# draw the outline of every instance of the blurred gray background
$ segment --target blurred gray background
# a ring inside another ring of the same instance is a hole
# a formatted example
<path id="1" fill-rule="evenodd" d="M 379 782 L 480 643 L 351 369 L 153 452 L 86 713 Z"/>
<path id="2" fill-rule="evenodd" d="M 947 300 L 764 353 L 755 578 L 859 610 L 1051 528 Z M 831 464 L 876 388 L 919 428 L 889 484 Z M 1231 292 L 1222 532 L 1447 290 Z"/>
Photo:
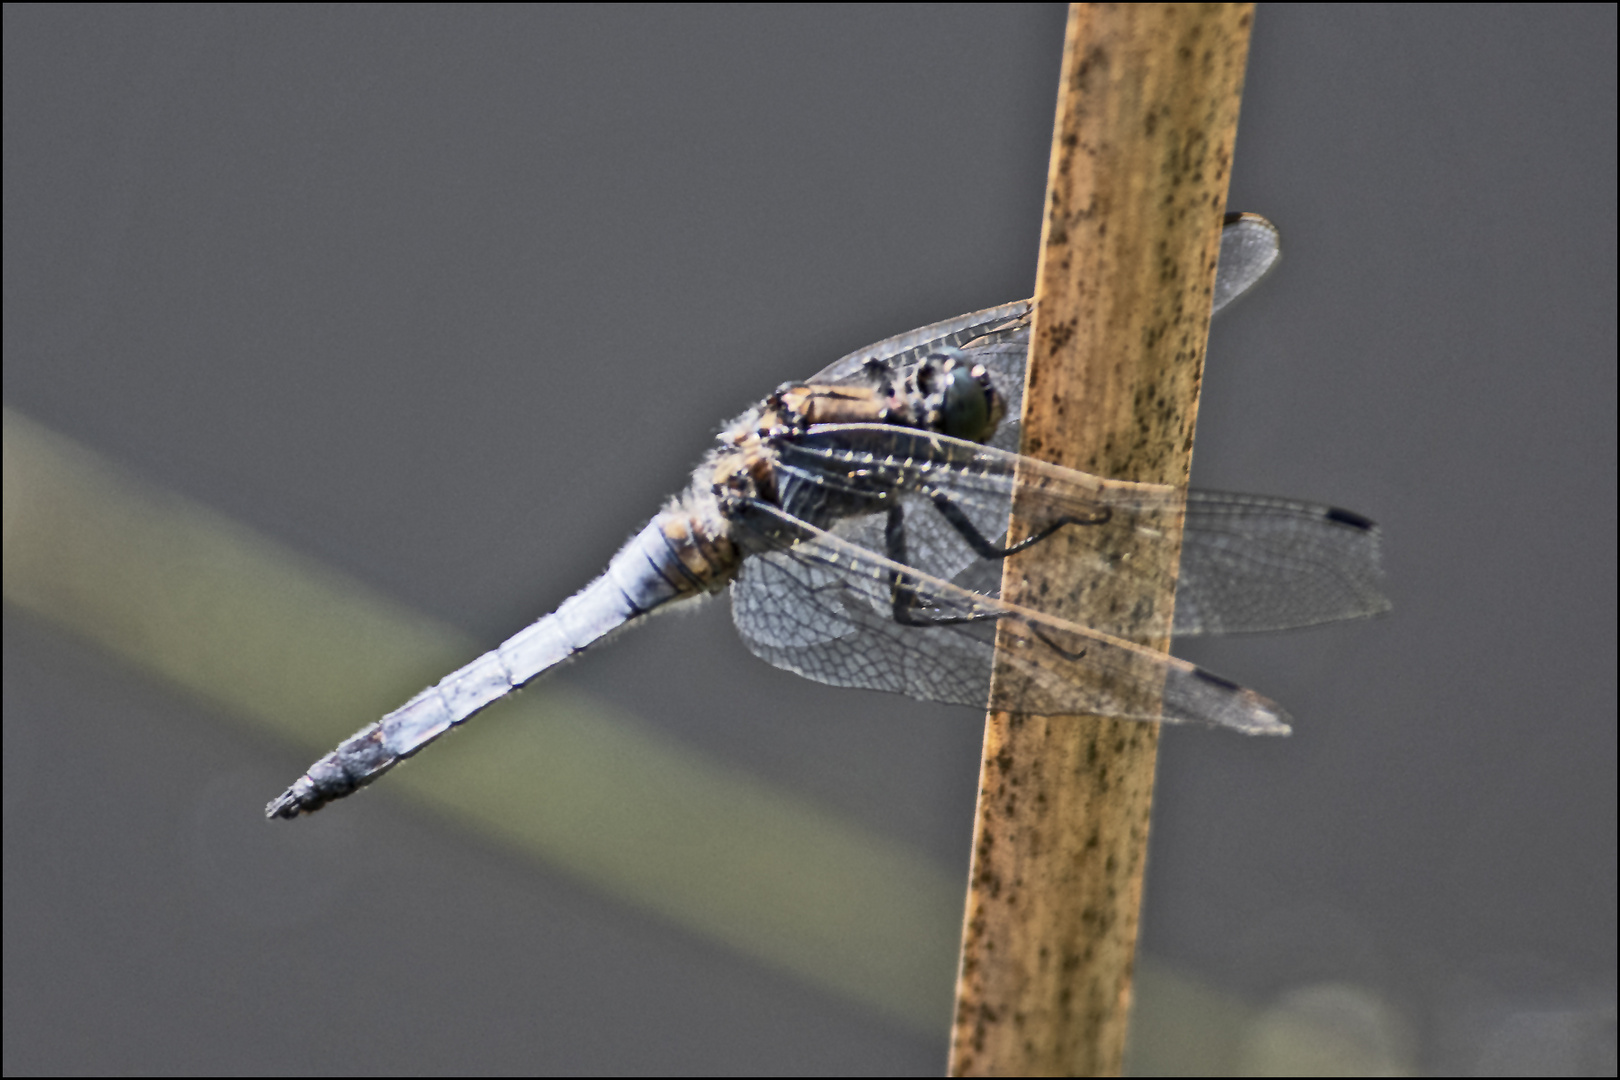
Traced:
<path id="1" fill-rule="evenodd" d="M 491 646 L 584 584 L 684 478 L 720 423 L 775 386 L 870 340 L 1031 292 L 1064 15 L 1062 7 L 620 9 L 5 6 L 4 16 L 4 399 L 9 408 Z M 1143 963 L 1242 1009 L 1252 1050 L 1279 1006 L 1333 1011 L 1398 1069 L 1613 1073 L 1616 957 L 1615 7 L 1260 7 L 1253 40 L 1230 204 L 1276 220 L 1286 243 L 1282 270 L 1215 326 L 1193 464 L 1196 484 L 1329 500 L 1382 523 L 1395 611 L 1385 619 L 1288 636 L 1190 644 L 1182 653 L 1283 702 L 1300 720 L 1287 741 L 1173 730 L 1163 740 L 1142 937 Z M 10 605 L 5 615 L 4 1070 L 27 1072 L 939 1072 L 948 1032 L 901 1023 L 437 817 L 380 786 L 337 814 L 306 862 L 298 823 L 266 825 L 260 808 L 324 749 L 274 738 Z M 570 667 L 558 678 L 699 753 L 852 819 L 965 878 L 982 716 L 803 682 L 748 657 L 719 602 L 688 618 L 657 620 Z"/>

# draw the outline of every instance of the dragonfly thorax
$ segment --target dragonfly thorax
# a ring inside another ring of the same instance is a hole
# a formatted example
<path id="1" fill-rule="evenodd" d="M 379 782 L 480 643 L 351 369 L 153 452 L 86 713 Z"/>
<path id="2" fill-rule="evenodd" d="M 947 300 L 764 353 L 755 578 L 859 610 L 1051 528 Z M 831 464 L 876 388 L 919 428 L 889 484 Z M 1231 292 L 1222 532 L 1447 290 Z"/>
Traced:
<path id="1" fill-rule="evenodd" d="M 718 447 L 698 476 L 707 478 L 707 491 L 692 490 L 688 502 L 712 501 L 721 518 L 728 517 L 752 499 L 769 503 L 806 520 L 824 524 L 838 518 L 881 511 L 892 494 L 894 486 L 868 475 L 861 484 L 832 485 L 781 468 L 778 449 L 817 427 L 874 423 L 927 431 L 979 443 L 994 435 L 1006 412 L 1006 400 L 983 365 L 971 363 L 960 349 L 943 345 L 919 358 L 901 377 L 879 364 L 866 367 L 866 383 L 786 384 L 721 431 Z"/>

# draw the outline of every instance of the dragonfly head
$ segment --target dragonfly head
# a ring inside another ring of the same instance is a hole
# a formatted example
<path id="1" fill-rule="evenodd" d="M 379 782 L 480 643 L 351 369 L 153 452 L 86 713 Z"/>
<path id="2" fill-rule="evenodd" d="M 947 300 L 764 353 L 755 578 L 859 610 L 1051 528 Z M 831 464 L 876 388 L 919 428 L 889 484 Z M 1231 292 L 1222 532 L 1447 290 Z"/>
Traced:
<path id="1" fill-rule="evenodd" d="M 995 387 L 987 370 L 981 365 L 971 364 L 959 349 L 943 348 L 932 353 L 919 364 L 914 377 L 916 390 L 922 397 L 922 408 L 917 411 L 926 427 L 952 437 L 983 443 L 995 433 L 1005 414 L 1005 400 Z"/>

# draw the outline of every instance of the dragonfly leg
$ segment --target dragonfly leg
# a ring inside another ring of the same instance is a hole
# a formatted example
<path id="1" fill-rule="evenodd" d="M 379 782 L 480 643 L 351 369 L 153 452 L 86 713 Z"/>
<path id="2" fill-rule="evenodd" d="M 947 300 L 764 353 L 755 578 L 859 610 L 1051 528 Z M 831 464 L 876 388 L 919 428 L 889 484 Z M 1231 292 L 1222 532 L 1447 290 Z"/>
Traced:
<path id="1" fill-rule="evenodd" d="M 1062 516 L 1017 544 L 1002 546 L 996 545 L 987 540 L 963 510 L 943 492 L 933 492 L 929 498 L 942 515 L 980 556 L 987 559 L 1000 559 L 1022 551 L 1047 538 L 1065 525 L 1087 526 L 1104 524 L 1111 519 L 1111 508 L 1104 507 L 1088 517 Z"/>
<path id="2" fill-rule="evenodd" d="M 931 626 L 970 623 L 998 619 L 1005 613 L 997 612 L 978 612 L 965 615 L 929 614 L 908 577 L 900 571 L 893 571 L 889 577 L 893 616 L 897 623 L 912 626 Z M 885 529 L 885 553 L 892 562 L 908 566 L 907 559 L 903 511 L 899 502 L 889 505 Z"/>
<path id="3" fill-rule="evenodd" d="M 933 504 L 983 558 L 1000 558 L 1018 552 L 1047 537 L 1065 525 L 1092 525 L 1105 523 L 1111 517 L 1111 508 L 1104 507 L 1092 516 L 1084 518 L 1065 516 L 1018 544 L 1002 547 L 989 543 L 965 513 L 943 493 L 934 493 Z M 890 579 L 893 615 L 897 623 L 914 626 L 934 626 L 991 621 L 1010 616 L 1009 612 L 986 611 L 957 616 L 928 614 L 905 574 L 895 570 Z M 891 561 L 907 566 L 903 510 L 897 502 L 889 506 L 885 528 L 886 554 Z M 1067 660 L 1077 661 L 1085 655 L 1086 649 L 1072 652 L 1063 648 L 1033 624 L 1027 624 L 1036 638 Z"/>
<path id="4" fill-rule="evenodd" d="M 897 623 L 912 626 L 936 626 L 991 621 L 1012 616 L 1010 612 L 985 611 L 958 616 L 927 614 L 905 574 L 896 570 L 891 575 L 890 582 L 893 616 Z M 885 529 L 886 555 L 892 561 L 906 566 L 906 548 L 902 507 L 896 503 L 889 507 Z M 1078 661 L 1087 651 L 1083 648 L 1075 652 L 1064 649 L 1034 624 L 1026 623 L 1035 637 L 1067 660 Z M 1105 507 L 1096 520 L 1065 519 L 1014 548 L 1018 550 L 1048 535 L 1063 524 L 1093 524 L 1106 520 L 1109 512 Z M 946 499 L 950 509 L 945 515 L 961 530 L 972 530 L 971 536 L 990 547 L 963 513 Z"/>

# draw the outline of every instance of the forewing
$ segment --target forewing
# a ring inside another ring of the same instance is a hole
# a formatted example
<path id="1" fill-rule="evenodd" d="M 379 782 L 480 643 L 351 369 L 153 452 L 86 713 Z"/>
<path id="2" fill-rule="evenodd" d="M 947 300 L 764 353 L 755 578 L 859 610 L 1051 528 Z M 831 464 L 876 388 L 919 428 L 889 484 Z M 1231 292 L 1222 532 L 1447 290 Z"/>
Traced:
<path id="1" fill-rule="evenodd" d="M 1007 333 L 1020 334 L 1027 351 L 1028 319 L 1034 301 L 1023 300 L 962 315 L 891 337 L 848 354 L 811 377 L 807 382 L 814 384 L 834 384 L 866 380 L 868 367 L 875 362 L 890 371 L 901 371 L 942 347 L 960 348 L 969 343 Z M 1018 361 L 1018 374 L 1021 383 L 1023 362 Z"/>
<path id="2" fill-rule="evenodd" d="M 1212 314 L 1217 314 L 1230 304 L 1247 293 L 1276 267 L 1281 258 L 1280 237 L 1275 226 L 1262 216 L 1250 213 L 1227 214 L 1221 237 L 1220 252 L 1213 294 Z"/>
<path id="3" fill-rule="evenodd" d="M 1015 490 L 1031 536 L 1056 526 L 1068 550 L 1068 589 L 1051 596 L 1054 608 L 1073 611 L 1087 589 L 1106 581 L 1121 594 L 1151 594 L 1175 544 L 1180 552 L 1174 617 L 1132 610 L 1113 621 L 1102 611 L 1093 627 L 1106 633 L 1154 636 L 1279 630 L 1377 614 L 1389 608 L 1382 591 L 1378 528 L 1350 511 L 1298 501 L 1107 480 L 978 444 L 886 425 L 827 425 L 777 444 L 778 468 L 837 497 L 877 491 L 904 507 L 907 564 L 973 592 L 999 598 L 1002 559 L 980 557 L 936 504 L 943 498 L 960 510 L 986 539 L 1003 547 Z M 868 549 L 883 550 L 883 515 L 871 514 L 832 523 L 832 531 Z"/>
<path id="4" fill-rule="evenodd" d="M 1270 700 L 1166 654 L 964 589 L 897 563 L 757 502 L 733 518 L 751 553 L 732 588 L 734 620 L 748 649 L 771 664 L 826 684 L 891 691 L 920 699 L 1049 715 L 1088 713 L 1130 719 L 1208 724 L 1251 733 L 1286 734 L 1287 715 Z M 899 623 L 893 616 L 892 586 L 899 574 L 933 618 L 962 620 L 922 626 Z M 992 688 L 997 626 L 1002 630 L 1002 668 Z"/>
<path id="5" fill-rule="evenodd" d="M 1383 592 L 1379 528 L 1365 517 L 1335 507 L 1268 497 L 1192 490 L 1188 493 L 1177 584 L 1174 633 L 1179 636 L 1292 629 L 1381 614 L 1391 606 Z"/>
<path id="6" fill-rule="evenodd" d="M 897 335 L 846 355 L 806 381 L 819 385 L 871 381 L 873 366 L 899 382 L 918 361 L 946 346 L 962 350 L 969 363 L 984 365 L 1006 402 L 1005 420 L 989 444 L 1008 450 L 1016 450 L 1034 300 L 1024 300 L 972 312 Z M 1211 311 L 1216 314 L 1250 290 L 1274 268 L 1280 259 L 1280 238 L 1274 225 L 1260 215 L 1248 213 L 1228 214 L 1223 229 Z"/>

